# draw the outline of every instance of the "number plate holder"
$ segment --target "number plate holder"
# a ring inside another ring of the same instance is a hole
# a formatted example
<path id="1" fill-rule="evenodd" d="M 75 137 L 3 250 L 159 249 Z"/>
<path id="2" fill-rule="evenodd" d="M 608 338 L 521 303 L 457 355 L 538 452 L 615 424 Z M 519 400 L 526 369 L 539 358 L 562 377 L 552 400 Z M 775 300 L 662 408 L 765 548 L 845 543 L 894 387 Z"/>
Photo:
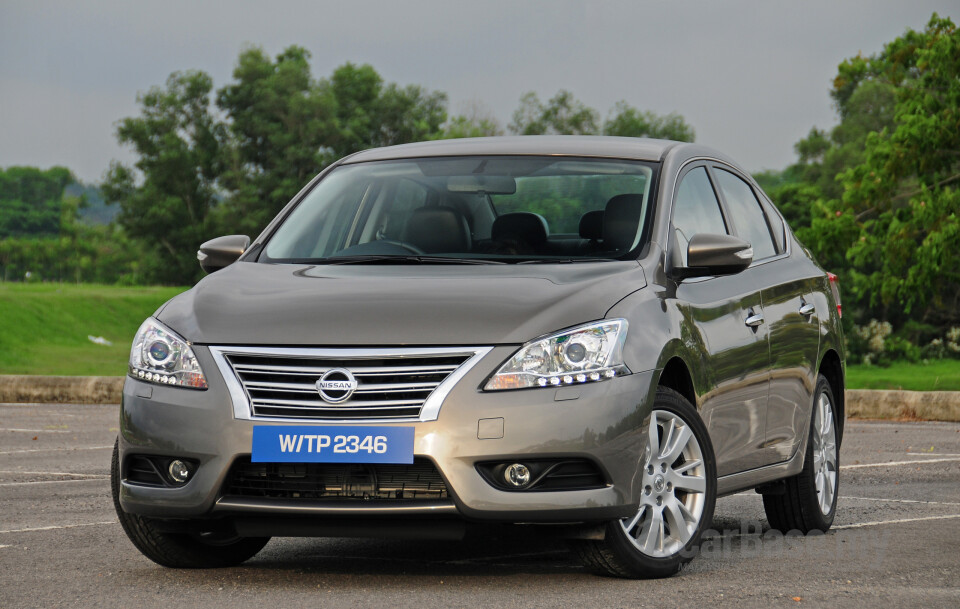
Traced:
<path id="1" fill-rule="evenodd" d="M 251 457 L 252 462 L 327 463 L 379 463 L 412 464 L 415 432 L 414 427 L 370 426 L 281 426 L 255 425 L 253 429 Z"/>

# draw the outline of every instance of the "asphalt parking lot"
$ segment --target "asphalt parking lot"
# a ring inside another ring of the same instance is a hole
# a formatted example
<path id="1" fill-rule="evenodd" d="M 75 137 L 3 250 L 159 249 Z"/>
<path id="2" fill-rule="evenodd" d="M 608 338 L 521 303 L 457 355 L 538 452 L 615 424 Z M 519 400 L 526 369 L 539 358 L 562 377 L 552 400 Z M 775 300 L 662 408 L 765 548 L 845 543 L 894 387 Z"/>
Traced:
<path id="1" fill-rule="evenodd" d="M 117 522 L 109 494 L 109 460 L 117 428 L 117 406 L 26 405 L 0 404 L 0 607 L 305 607 L 671 607 L 728 604 L 744 607 L 842 606 L 847 607 L 959 607 L 960 595 L 960 423 L 848 422 L 841 454 L 841 483 L 836 527 L 824 537 L 786 538 L 767 530 L 760 496 L 749 492 L 718 500 L 713 529 L 701 555 L 678 577 L 656 581 L 627 581 L 593 576 L 582 569 L 560 542 L 545 539 L 471 538 L 461 542 L 427 542 L 338 539 L 273 539 L 259 555 L 239 568 L 204 571 L 165 570 L 141 556 L 127 540 Z"/>

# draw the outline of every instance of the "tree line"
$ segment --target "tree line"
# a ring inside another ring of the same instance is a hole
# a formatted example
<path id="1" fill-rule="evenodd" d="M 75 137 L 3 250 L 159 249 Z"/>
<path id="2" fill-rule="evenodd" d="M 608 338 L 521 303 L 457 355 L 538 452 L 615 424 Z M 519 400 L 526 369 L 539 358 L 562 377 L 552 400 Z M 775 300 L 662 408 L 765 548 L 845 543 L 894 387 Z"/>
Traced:
<path id="1" fill-rule="evenodd" d="M 446 94 L 417 86 L 386 83 L 373 67 L 348 63 L 336 69 L 329 78 L 315 79 L 311 74 L 308 51 L 294 45 L 272 59 L 257 47 L 242 51 L 230 83 L 215 91 L 211 77 L 199 71 L 172 73 L 164 87 L 156 87 L 140 97 L 141 115 L 121 120 L 117 138 L 134 149 L 138 158 L 133 167 L 113 163 L 102 186 L 105 198 L 120 205 L 119 223 L 131 238 L 150 244 L 142 265 L 151 281 L 189 283 L 199 277 L 194 253 L 198 244 L 212 235 L 234 233 L 256 235 L 312 176 L 339 158 L 367 148 L 436 139 L 503 134 L 496 120 L 479 112 L 448 117 Z M 598 114 L 563 90 L 545 104 L 528 93 L 509 128 L 516 133 L 600 133 Z M 693 138 L 693 131 L 679 116 L 661 117 L 624 105 L 601 128 L 620 135 Z"/>
<path id="2" fill-rule="evenodd" d="M 198 245 L 212 236 L 235 233 L 256 235 L 313 175 L 341 157 L 367 148 L 435 139 L 504 135 L 502 125 L 476 102 L 467 113 L 448 115 L 446 93 L 385 82 L 372 66 L 345 63 L 327 78 L 313 78 L 308 51 L 293 45 L 272 59 L 259 47 L 241 51 L 230 82 L 217 90 L 210 75 L 195 70 L 172 73 L 165 83 L 138 96 L 140 115 L 121 119 L 116 134 L 119 142 L 132 148 L 137 160 L 131 165 L 112 163 L 99 189 L 107 203 L 120 208 L 114 223 L 107 228 L 90 227 L 76 218 L 90 204 L 86 197 L 34 197 L 28 205 L 18 195 L 0 190 L 0 264 L 4 278 L 21 279 L 28 270 L 32 278 L 181 285 L 194 282 L 202 276 L 194 256 Z M 526 93 L 506 130 L 516 134 L 603 134 L 693 141 L 694 131 L 679 114 L 659 115 L 619 102 L 606 119 L 563 89 L 544 103 L 533 93 Z M 9 174 L 31 170 L 58 192 L 73 179 L 66 169 L 9 168 Z M 4 211 L 34 223 L 4 234 Z M 128 252 L 125 260 L 106 255 L 119 247 Z M 77 240 L 86 245 L 93 260 L 83 259 Z"/>
<path id="3" fill-rule="evenodd" d="M 755 176 L 788 219 L 801 241 L 810 248 L 823 266 L 839 274 L 844 292 L 845 323 L 853 361 L 884 362 L 894 359 L 914 360 L 945 356 L 960 357 L 960 165 L 960 33 L 950 19 L 933 15 L 923 31 L 908 30 L 871 57 L 859 54 L 840 63 L 830 91 L 840 122 L 830 130 L 813 129 L 795 145 L 799 161 L 780 172 L 768 172 Z"/>
<path id="4" fill-rule="evenodd" d="M 619 102 L 605 118 L 563 89 L 544 102 L 533 92 L 524 94 L 506 129 L 478 103 L 466 113 L 449 115 L 446 93 L 386 82 L 370 65 L 343 64 L 325 79 L 312 77 L 309 52 L 294 45 L 273 58 L 257 47 L 241 51 L 230 82 L 216 90 L 211 76 L 199 71 L 178 72 L 138 97 L 140 114 L 120 121 L 116 137 L 136 153 L 133 165 L 112 163 L 100 188 L 106 202 L 120 208 L 115 223 L 93 227 L 77 220 L 87 198 L 57 195 L 72 178 L 65 169 L 12 168 L 0 173 L 0 263 L 4 278 L 20 278 L 30 265 L 48 279 L 134 283 L 190 284 L 201 276 L 194 256 L 199 243 L 215 235 L 238 233 L 256 235 L 313 175 L 340 157 L 371 147 L 445 138 L 515 134 L 600 134 L 694 141 L 694 129 L 678 114 L 659 115 Z M 952 339 L 951 329 L 960 326 L 960 222 L 960 33 L 949 19 L 933 15 L 923 31 L 908 30 L 872 56 L 857 55 L 840 62 L 830 93 L 839 121 L 831 130 L 815 128 L 795 145 L 798 161 L 781 171 L 764 171 L 755 176 L 823 266 L 841 275 L 847 331 L 854 362 L 960 355 L 960 329 Z"/>

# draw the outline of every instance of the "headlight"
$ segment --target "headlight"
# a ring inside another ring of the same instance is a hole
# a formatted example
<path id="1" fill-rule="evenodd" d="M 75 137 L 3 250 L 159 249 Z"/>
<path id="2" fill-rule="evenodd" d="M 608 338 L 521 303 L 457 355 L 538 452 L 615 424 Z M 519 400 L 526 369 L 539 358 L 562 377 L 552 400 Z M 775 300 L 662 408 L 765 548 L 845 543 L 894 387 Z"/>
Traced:
<path id="1" fill-rule="evenodd" d="M 622 349 L 626 336 L 628 325 L 625 319 L 613 319 L 588 324 L 567 330 L 527 343 L 492 376 L 485 386 L 484 390 L 499 390 L 568 385 L 599 381 L 630 373 L 629 369 L 623 364 Z"/>
<path id="2" fill-rule="evenodd" d="M 207 383 L 193 351 L 188 343 L 153 318 L 149 318 L 140 327 L 133 342 L 130 355 L 130 375 L 138 379 L 154 383 L 200 389 L 207 389 Z"/>

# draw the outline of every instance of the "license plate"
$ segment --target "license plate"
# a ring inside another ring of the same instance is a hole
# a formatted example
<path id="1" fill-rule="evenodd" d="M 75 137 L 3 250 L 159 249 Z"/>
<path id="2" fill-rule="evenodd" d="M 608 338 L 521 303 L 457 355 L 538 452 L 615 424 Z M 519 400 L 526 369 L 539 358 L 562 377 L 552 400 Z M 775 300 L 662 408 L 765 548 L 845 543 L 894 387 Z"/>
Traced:
<path id="1" fill-rule="evenodd" d="M 365 463 L 413 464 L 414 427 L 325 426 L 254 426 L 253 432 L 251 461 L 256 462 L 274 462 Z"/>

